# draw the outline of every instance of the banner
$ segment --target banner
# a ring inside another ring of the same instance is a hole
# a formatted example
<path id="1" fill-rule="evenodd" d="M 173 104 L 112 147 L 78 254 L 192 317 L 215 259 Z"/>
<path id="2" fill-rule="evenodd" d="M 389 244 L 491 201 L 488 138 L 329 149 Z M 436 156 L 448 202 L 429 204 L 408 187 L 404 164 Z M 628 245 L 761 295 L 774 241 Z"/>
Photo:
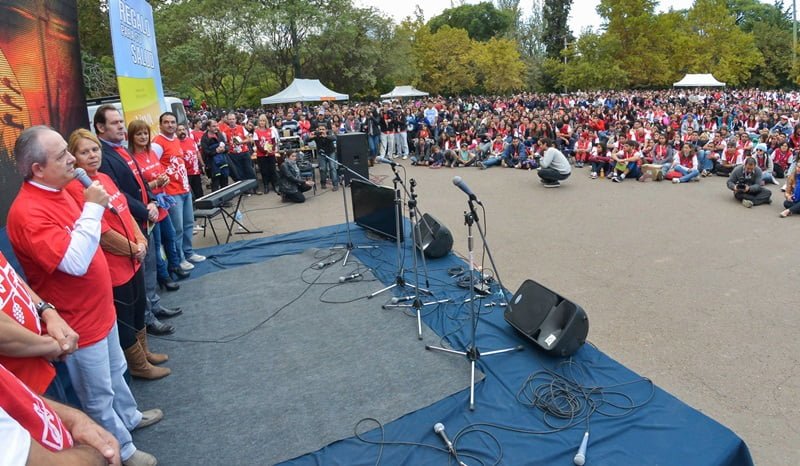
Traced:
<path id="1" fill-rule="evenodd" d="M 12 151 L 16 140 L 24 129 L 33 125 L 47 125 L 52 127 L 66 138 L 75 128 L 88 127 L 78 35 L 77 9 L 75 0 L 15 0 L 0 0 L 0 227 L 5 225 L 8 210 L 23 180 L 16 170 L 16 160 Z"/>
<path id="2" fill-rule="evenodd" d="M 153 131 L 157 132 L 159 115 L 168 110 L 165 104 L 153 22 L 152 7 L 144 0 L 110 0 L 109 5 L 110 28 L 113 52 L 120 96 L 126 124 L 138 118 L 148 123 Z"/>

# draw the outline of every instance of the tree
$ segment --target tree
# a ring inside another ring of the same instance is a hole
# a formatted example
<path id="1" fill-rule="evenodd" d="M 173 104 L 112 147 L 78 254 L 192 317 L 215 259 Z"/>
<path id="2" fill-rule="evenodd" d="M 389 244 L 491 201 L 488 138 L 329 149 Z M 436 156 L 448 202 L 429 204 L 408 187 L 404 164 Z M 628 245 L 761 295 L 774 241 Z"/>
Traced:
<path id="1" fill-rule="evenodd" d="M 493 38 L 484 43 L 474 43 L 474 58 L 478 72 L 477 77 L 480 90 L 492 94 L 506 94 L 523 89 L 525 82 L 525 65 L 520 56 L 515 42 L 506 38 L 500 39 Z"/>
<path id="2" fill-rule="evenodd" d="M 498 37 L 503 35 L 511 29 L 514 19 L 507 10 L 499 10 L 490 2 L 483 2 L 476 4 L 464 4 L 454 8 L 445 9 L 440 15 L 431 18 L 428 25 L 432 33 L 436 33 L 444 26 L 467 31 L 469 38 L 478 41 L 487 41 L 493 37 Z"/>
<path id="3" fill-rule="evenodd" d="M 474 89 L 477 83 L 475 57 L 471 40 L 465 29 L 456 29 L 445 25 L 433 34 L 427 26 L 417 31 L 414 48 L 415 63 L 419 73 L 417 84 L 430 92 L 452 95 Z"/>
<path id="4" fill-rule="evenodd" d="M 549 67 L 558 69 L 558 84 L 572 90 L 617 89 L 627 87 L 629 82 L 629 77 L 627 72 L 616 58 L 624 48 L 615 36 L 611 34 L 599 34 L 591 32 L 584 32 L 566 53 L 568 58 L 566 65 L 554 59 L 549 59 Z"/>
<path id="5" fill-rule="evenodd" d="M 547 56 L 551 58 L 558 58 L 565 47 L 564 45 L 570 38 L 570 31 L 568 27 L 568 21 L 571 4 L 571 0 L 544 0 L 542 12 L 543 28 L 543 34 L 541 38 L 544 43 Z"/>

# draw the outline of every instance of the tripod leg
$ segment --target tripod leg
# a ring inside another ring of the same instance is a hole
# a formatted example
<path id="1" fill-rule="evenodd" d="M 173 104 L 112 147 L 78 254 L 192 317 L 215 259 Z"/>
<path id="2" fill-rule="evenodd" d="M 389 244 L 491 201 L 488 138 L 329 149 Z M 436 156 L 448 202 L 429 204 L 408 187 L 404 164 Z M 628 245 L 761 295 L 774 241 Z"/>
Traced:
<path id="1" fill-rule="evenodd" d="M 475 408 L 475 367 L 476 363 L 475 359 L 471 359 L 471 371 L 470 390 L 470 394 L 469 409 L 474 412 Z"/>
<path id="2" fill-rule="evenodd" d="M 418 339 L 421 340 L 423 339 L 422 332 L 421 314 L 421 310 L 419 306 L 418 308 L 417 306 L 416 313 L 418 328 Z"/>

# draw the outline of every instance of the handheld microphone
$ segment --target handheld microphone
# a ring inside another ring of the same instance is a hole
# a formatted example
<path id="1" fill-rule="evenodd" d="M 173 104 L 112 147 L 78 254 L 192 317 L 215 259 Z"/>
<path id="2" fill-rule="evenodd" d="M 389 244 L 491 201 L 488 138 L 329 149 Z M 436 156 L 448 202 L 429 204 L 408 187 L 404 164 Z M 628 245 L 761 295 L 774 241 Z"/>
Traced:
<path id="1" fill-rule="evenodd" d="M 80 182 L 84 188 L 88 188 L 93 183 L 84 169 L 79 167 L 74 169 L 74 178 Z M 114 207 L 109 204 L 104 206 L 112 212 L 116 214 L 117 212 Z"/>
<path id="2" fill-rule="evenodd" d="M 397 166 L 398 164 L 395 162 L 382 156 L 379 156 L 375 158 L 379 163 L 383 163 L 388 164 L 393 167 Z"/>
<path id="3" fill-rule="evenodd" d="M 395 297 L 391 298 L 391 302 L 392 304 L 396 304 L 400 302 L 403 302 L 411 300 L 415 298 L 415 296 L 411 295 L 413 296 L 407 296 Z"/>
<path id="4" fill-rule="evenodd" d="M 362 276 L 362 274 L 357 272 L 350 275 L 346 276 L 339 277 L 339 283 L 343 283 L 345 282 L 354 280 Z"/>
<path id="5" fill-rule="evenodd" d="M 589 432 L 587 431 L 584 435 L 580 446 L 578 451 L 573 460 L 574 464 L 577 466 L 583 466 L 585 463 L 587 446 L 588 442 Z"/>
<path id="6" fill-rule="evenodd" d="M 455 176 L 452 180 L 453 184 L 461 190 L 466 194 L 467 194 L 470 200 L 473 200 L 480 205 L 482 205 L 482 203 L 462 179 L 460 176 Z"/>
<path id="7" fill-rule="evenodd" d="M 456 455 L 454 447 L 452 443 L 449 439 L 445 431 L 445 426 L 441 423 L 436 423 L 434 426 L 434 432 L 442 438 L 451 454 Z"/>
<path id="8" fill-rule="evenodd" d="M 320 262 L 314 265 L 314 268 L 318 269 L 322 269 L 337 262 L 339 260 L 337 259 L 333 259 L 324 262 Z"/>

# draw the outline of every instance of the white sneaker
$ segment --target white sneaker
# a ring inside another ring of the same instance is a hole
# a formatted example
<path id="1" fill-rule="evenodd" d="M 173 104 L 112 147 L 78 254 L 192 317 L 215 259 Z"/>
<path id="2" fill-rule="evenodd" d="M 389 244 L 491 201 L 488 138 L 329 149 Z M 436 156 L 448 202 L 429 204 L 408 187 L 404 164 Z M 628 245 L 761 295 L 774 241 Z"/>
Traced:
<path id="1" fill-rule="evenodd" d="M 136 450 L 128 459 L 122 462 L 123 466 L 156 466 L 157 462 L 156 458 L 152 455 L 141 450 Z"/>
<path id="2" fill-rule="evenodd" d="M 786 188 L 786 184 L 785 184 L 779 189 L 783 192 L 785 192 Z"/>
<path id="3" fill-rule="evenodd" d="M 745 199 L 742 200 L 742 205 L 747 208 L 751 208 L 754 204 L 751 200 Z"/>
<path id="4" fill-rule="evenodd" d="M 672 182 L 674 183 L 672 184 L 678 184 L 680 183 L 680 179 L 678 178 L 673 178 Z"/>
<path id="5" fill-rule="evenodd" d="M 189 271 L 193 269 L 194 269 L 194 265 L 189 262 L 185 260 L 182 260 L 180 264 L 180 268 L 185 271 Z"/>
<path id="6" fill-rule="evenodd" d="M 195 253 L 193 253 L 189 258 L 188 256 L 187 260 L 194 263 L 198 263 L 206 260 L 206 257 Z"/>
<path id="7" fill-rule="evenodd" d="M 592 179 L 596 179 L 598 178 L 598 174 L 595 172 L 591 172 L 590 177 Z"/>
<path id="8" fill-rule="evenodd" d="M 405 155 L 403 156 L 402 157 L 403 161 L 404 160 L 408 159 L 408 157 L 409 156 Z"/>
<path id="9" fill-rule="evenodd" d="M 200 225 L 196 225 L 192 228 L 196 231 L 202 231 L 204 229 L 203 226 Z"/>

